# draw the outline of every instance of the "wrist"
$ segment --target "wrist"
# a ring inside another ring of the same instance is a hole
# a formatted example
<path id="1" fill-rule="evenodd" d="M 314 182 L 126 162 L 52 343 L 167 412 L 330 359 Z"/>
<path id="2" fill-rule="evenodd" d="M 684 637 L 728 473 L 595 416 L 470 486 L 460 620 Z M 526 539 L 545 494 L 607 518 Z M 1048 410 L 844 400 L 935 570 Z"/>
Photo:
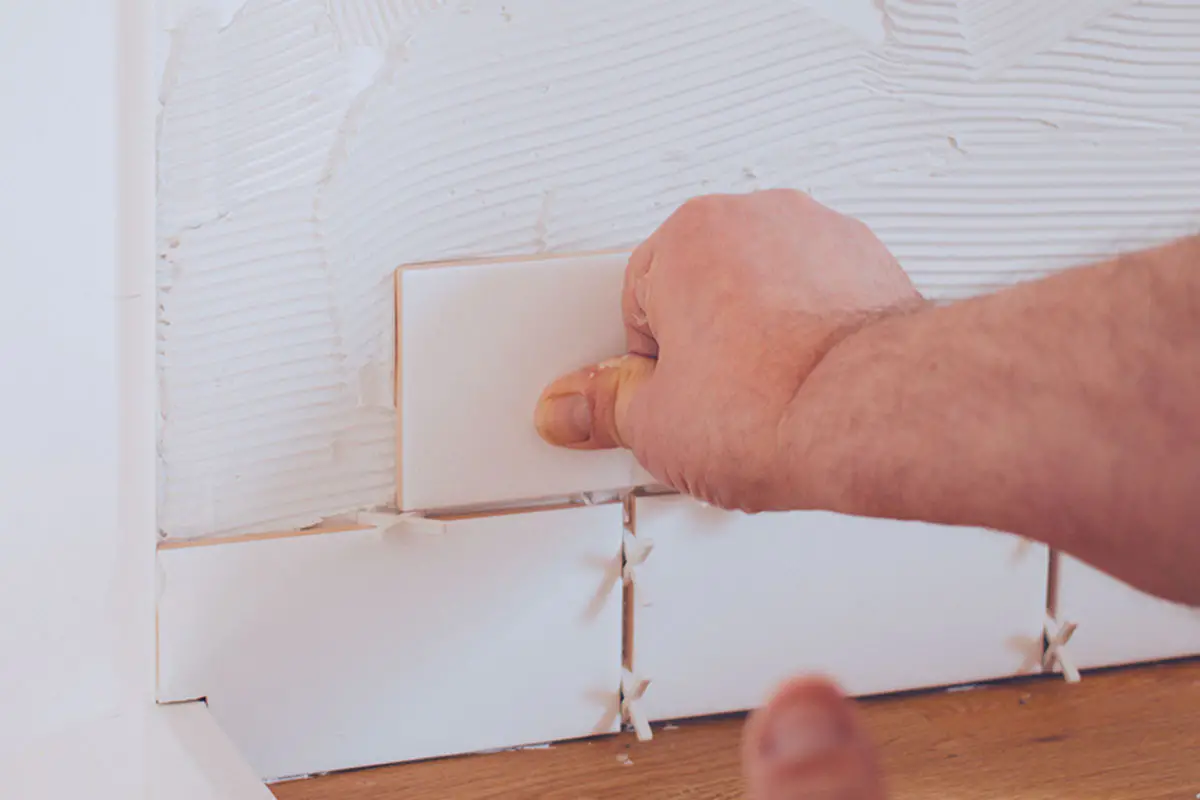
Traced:
<path id="1" fill-rule="evenodd" d="M 781 419 L 778 434 L 779 495 L 773 503 L 780 508 L 823 510 L 866 516 L 909 517 L 911 513 L 899 475 L 889 474 L 901 466 L 903 454 L 894 451 L 906 434 L 894 426 L 897 382 L 905 378 L 902 360 L 912 351 L 905 343 L 917 319 L 932 309 L 931 302 L 919 298 L 887 308 L 862 312 L 842 321 L 824 340 L 820 355 L 811 365 Z"/>

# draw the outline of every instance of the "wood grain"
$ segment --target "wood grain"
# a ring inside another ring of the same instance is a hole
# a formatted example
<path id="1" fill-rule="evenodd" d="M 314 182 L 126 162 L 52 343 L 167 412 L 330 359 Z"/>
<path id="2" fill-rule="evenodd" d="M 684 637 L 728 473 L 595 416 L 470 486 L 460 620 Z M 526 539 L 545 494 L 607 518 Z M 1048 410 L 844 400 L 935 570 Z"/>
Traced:
<path id="1" fill-rule="evenodd" d="M 1073 686 L 1048 676 L 966 690 L 864 700 L 862 705 L 883 754 L 894 800 L 973 799 L 1044 800 L 1051 798 L 1104 798 L 1108 800 L 1163 800 L 1196 797 L 1200 790 L 1200 660 L 1084 675 L 1083 683 Z M 743 797 L 738 754 L 741 715 L 656 728 L 654 741 L 640 744 L 629 734 L 558 745 L 548 749 L 481 755 L 343 773 L 272 786 L 278 800 L 346 800 L 540 798 L 559 800 L 658 798 L 666 800 L 728 800 Z"/>

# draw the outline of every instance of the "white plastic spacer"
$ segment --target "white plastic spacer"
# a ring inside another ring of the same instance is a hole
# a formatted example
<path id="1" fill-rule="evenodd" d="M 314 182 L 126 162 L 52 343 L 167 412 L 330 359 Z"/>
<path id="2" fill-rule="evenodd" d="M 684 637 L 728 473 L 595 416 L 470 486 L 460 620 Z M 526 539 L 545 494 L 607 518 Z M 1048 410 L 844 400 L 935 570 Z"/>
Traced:
<path id="1" fill-rule="evenodd" d="M 384 534 L 394 534 L 410 532 L 434 535 L 445 533 L 446 525 L 444 521 L 430 519 L 413 512 L 397 513 L 369 512 L 359 512 L 355 517 L 360 524 L 374 525 Z"/>
<path id="2" fill-rule="evenodd" d="M 1077 624 L 1070 622 L 1060 623 L 1047 613 L 1044 624 L 1044 632 L 1047 644 L 1042 663 L 1043 669 L 1051 669 L 1057 664 L 1062 670 L 1065 680 L 1069 683 L 1077 683 L 1081 680 L 1081 676 L 1065 648 L 1077 628 Z"/>
<path id="3" fill-rule="evenodd" d="M 630 531 L 624 531 L 623 537 L 624 565 L 622 569 L 622 576 L 625 584 L 636 584 L 636 567 L 644 563 L 652 552 L 654 544 L 652 540 L 635 536 Z"/>
<path id="4" fill-rule="evenodd" d="M 651 682 L 647 679 L 640 679 L 627 669 L 623 668 L 621 682 L 621 711 L 624 718 L 630 722 L 633 726 L 639 741 L 650 741 L 653 737 L 650 724 L 641 707 L 641 700 Z"/>
<path id="5" fill-rule="evenodd" d="M 617 491 L 591 491 L 581 493 L 578 497 L 579 502 L 586 506 L 598 505 L 613 502 L 620 499 L 620 493 Z"/>

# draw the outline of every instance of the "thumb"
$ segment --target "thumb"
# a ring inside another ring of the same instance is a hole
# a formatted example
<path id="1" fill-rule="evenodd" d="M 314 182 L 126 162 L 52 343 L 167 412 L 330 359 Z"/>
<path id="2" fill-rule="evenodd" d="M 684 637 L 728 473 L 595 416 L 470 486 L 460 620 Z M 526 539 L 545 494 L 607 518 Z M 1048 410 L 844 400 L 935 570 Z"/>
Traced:
<path id="1" fill-rule="evenodd" d="M 841 798 L 845 800 L 884 800 L 886 793 L 876 751 L 856 711 L 835 685 L 823 679 L 801 678 L 787 683 L 765 707 L 751 716 L 745 728 L 743 759 L 752 800 L 781 800 L 799 798 Z"/>
<path id="2" fill-rule="evenodd" d="M 557 379 L 544 390 L 536 408 L 535 423 L 540 436 L 551 445 L 585 450 L 632 446 L 633 434 L 630 409 L 635 394 L 644 390 L 654 371 L 656 361 L 645 357 L 629 354 L 578 370 Z"/>

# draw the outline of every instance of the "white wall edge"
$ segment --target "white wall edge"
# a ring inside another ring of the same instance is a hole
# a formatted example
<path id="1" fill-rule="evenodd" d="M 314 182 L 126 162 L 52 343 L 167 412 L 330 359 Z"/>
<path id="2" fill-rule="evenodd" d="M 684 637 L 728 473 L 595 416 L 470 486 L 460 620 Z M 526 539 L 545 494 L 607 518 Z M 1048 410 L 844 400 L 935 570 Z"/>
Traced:
<path id="1" fill-rule="evenodd" d="M 272 795 L 200 701 L 170 705 L 134 704 L 123 707 L 118 713 L 77 724 L 42 740 L 10 760 L 0 760 L 1 790 L 5 798 L 94 798 L 106 800 L 274 800 Z"/>
<path id="2" fill-rule="evenodd" d="M 155 200 L 155 120 L 156 116 L 153 53 L 154 0 L 116 0 L 117 26 L 117 187 L 117 323 L 120 475 L 117 519 L 120 555 L 117 584 L 110 590 L 118 595 L 123 619 L 122 674 L 126 676 L 132 695 L 139 702 L 153 702 L 155 687 L 155 548 L 157 541 L 156 500 L 157 375 L 156 370 Z"/>
<path id="3" fill-rule="evenodd" d="M 150 750 L 148 765 L 150 796 L 156 800 L 274 800 L 273 796 L 218 725 L 202 701 L 158 706 L 151 713 L 154 721 L 149 730 L 151 741 L 163 742 Z"/>

